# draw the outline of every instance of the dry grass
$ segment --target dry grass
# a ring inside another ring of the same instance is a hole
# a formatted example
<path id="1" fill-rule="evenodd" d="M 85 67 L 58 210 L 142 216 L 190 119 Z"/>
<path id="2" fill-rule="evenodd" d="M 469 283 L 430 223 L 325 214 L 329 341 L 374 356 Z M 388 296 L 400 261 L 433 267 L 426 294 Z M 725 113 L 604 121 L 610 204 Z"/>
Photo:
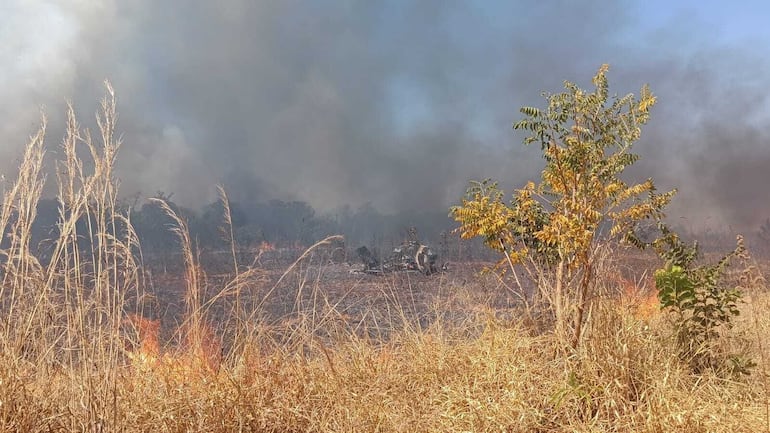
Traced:
<path id="1" fill-rule="evenodd" d="M 119 144 L 115 139 L 115 101 L 110 87 L 99 117 L 99 143 L 78 126 L 71 109 L 57 173 L 61 214 L 51 259 L 43 264 L 30 253 L 30 230 L 43 183 L 44 128 L 30 140 L 16 182 L 4 190 L 0 231 L 7 234 L 0 252 L 0 308 L 0 431 L 111 431 L 406 432 L 741 432 L 770 431 L 767 345 L 764 340 L 770 330 L 770 298 L 760 277 L 744 281 L 753 290 L 729 343 L 744 349 L 759 363 L 750 377 L 727 378 L 715 374 L 693 375 L 678 358 L 666 321 L 651 307 L 650 296 L 641 283 L 622 280 L 608 267 L 600 279 L 607 293 L 620 293 L 594 300 L 581 349 L 572 352 L 532 314 L 511 314 L 495 308 L 483 295 L 478 276 L 466 281 L 435 278 L 449 294 L 436 302 L 429 323 L 421 323 L 413 313 L 415 305 L 399 301 L 398 292 L 411 290 L 410 281 L 383 278 L 381 292 L 388 312 L 370 310 L 355 318 L 324 294 L 318 277 L 308 265 L 325 242 L 312 247 L 272 284 L 259 267 L 234 265 L 232 278 L 212 293 L 181 218 L 166 208 L 175 220 L 186 264 L 185 319 L 169 344 L 161 340 L 159 322 L 146 316 L 143 275 L 130 222 L 117 203 L 117 188 L 111 172 Z M 260 311 L 267 296 L 273 296 L 286 281 L 296 285 L 295 308 L 279 322 L 265 321 Z"/>

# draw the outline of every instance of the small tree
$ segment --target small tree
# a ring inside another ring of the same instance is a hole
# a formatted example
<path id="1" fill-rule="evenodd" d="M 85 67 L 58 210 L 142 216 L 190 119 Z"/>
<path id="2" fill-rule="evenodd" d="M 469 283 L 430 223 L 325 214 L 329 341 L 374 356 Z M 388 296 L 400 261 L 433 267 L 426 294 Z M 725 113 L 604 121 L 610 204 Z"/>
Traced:
<path id="1" fill-rule="evenodd" d="M 640 138 L 641 128 L 649 119 L 649 110 L 657 101 L 646 86 L 642 87 L 638 100 L 633 94 L 609 98 L 606 74 L 608 66 L 604 64 L 593 78 L 594 90 L 589 93 L 570 82 L 565 82 L 565 91 L 557 94 L 544 94 L 549 106 L 544 110 L 527 106 L 521 109 L 525 117 L 514 125 L 514 129 L 530 132 L 524 144 L 539 143 L 545 160 L 540 183 L 530 182 L 516 192 L 510 204 L 503 202 L 504 193 L 489 181 L 473 182 L 461 204 L 451 209 L 451 215 L 462 225 L 458 228 L 463 238 L 482 236 L 489 247 L 504 253 L 511 267 L 529 257 L 555 270 L 553 293 L 548 296 L 556 314 L 557 326 L 560 332 L 571 314 L 572 324 L 571 347 L 577 348 L 593 284 L 596 247 L 600 242 L 623 238 L 645 219 L 662 217 L 662 211 L 676 191 L 656 195 L 653 180 L 631 185 L 620 179 L 624 170 L 638 160 L 638 156 L 630 152 L 633 144 Z"/>

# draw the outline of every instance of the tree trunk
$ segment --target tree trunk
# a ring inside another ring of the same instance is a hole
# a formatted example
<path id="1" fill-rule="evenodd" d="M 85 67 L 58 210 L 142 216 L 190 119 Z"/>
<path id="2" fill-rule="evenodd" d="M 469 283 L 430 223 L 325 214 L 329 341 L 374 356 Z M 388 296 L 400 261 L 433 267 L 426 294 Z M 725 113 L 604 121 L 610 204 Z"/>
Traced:
<path id="1" fill-rule="evenodd" d="M 577 307 L 574 326 L 574 333 L 572 339 L 571 346 L 573 350 L 578 348 L 581 335 L 585 312 L 588 301 L 588 293 L 592 275 L 592 266 L 587 254 L 583 253 L 581 260 L 584 265 L 578 296 Z"/>

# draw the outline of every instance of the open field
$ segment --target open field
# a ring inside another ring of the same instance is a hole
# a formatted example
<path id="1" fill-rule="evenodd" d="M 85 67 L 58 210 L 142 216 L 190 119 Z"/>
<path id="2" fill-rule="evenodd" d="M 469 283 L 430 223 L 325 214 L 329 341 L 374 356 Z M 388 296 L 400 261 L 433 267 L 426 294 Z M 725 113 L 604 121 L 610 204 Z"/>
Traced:
<path id="1" fill-rule="evenodd" d="M 0 384 L 0 420 L 4 431 L 371 431 L 392 432 L 415 431 L 606 431 L 621 432 L 768 431 L 768 405 L 766 338 L 770 329 L 770 296 L 759 290 L 752 291 L 736 329 L 733 344 L 744 346 L 759 364 L 748 377 L 725 377 L 715 374 L 693 375 L 678 357 L 665 319 L 650 304 L 649 291 L 635 289 L 629 278 L 610 273 L 600 282 L 607 285 L 607 297 L 595 302 L 583 346 L 571 354 L 538 318 L 522 309 L 517 297 L 495 275 L 477 273 L 483 265 L 453 265 L 448 271 L 431 277 L 415 274 L 373 276 L 350 273 L 356 266 L 328 262 L 321 246 L 288 270 L 275 264 L 259 269 L 242 288 L 243 322 L 232 316 L 236 295 L 220 296 L 234 276 L 206 277 L 202 300 L 217 299 L 201 314 L 203 334 L 196 344 L 175 333 L 189 325 L 184 316 L 185 282 L 180 274 L 154 275 L 152 300 L 166 315 L 145 314 L 149 318 L 158 317 L 163 324 L 124 313 L 112 320 L 121 325 L 101 342 L 75 342 L 76 356 L 11 347 L 6 333 Z M 121 349 L 112 355 L 106 348 L 113 339 Z M 65 350 L 64 346 L 54 341 L 50 349 Z"/>
<path id="2" fill-rule="evenodd" d="M 408 273 L 371 276 L 354 273 L 354 266 L 335 258 L 335 236 L 276 260 L 258 251 L 244 257 L 233 247 L 215 267 L 195 250 L 185 221 L 164 202 L 158 204 L 174 220 L 173 230 L 180 244 L 179 267 L 159 267 L 142 254 L 128 214 L 118 205 L 117 187 L 111 172 L 118 146 L 114 138 L 114 98 L 106 98 L 99 121 L 101 143 L 82 131 L 71 113 L 56 175 L 60 213 L 45 261 L 32 253 L 30 234 L 43 188 L 43 129 L 29 143 L 15 182 L 5 189 L 0 214 L 0 278 L 0 430 L 31 432 L 186 432 L 370 432 L 770 432 L 770 393 L 767 337 L 770 333 L 770 299 L 761 267 L 730 273 L 725 284 L 740 284 L 745 297 L 733 329 L 725 329 L 713 350 L 736 369 L 693 371 L 676 344 L 670 318 L 659 311 L 649 272 L 662 264 L 646 256 L 617 247 L 601 246 L 580 345 L 567 344 L 547 303 L 534 296 L 549 280 L 521 272 L 521 290 L 514 276 L 478 272 L 489 263 L 451 263 L 446 272 L 430 276 Z M 737 265 L 757 265 L 751 259 Z"/>

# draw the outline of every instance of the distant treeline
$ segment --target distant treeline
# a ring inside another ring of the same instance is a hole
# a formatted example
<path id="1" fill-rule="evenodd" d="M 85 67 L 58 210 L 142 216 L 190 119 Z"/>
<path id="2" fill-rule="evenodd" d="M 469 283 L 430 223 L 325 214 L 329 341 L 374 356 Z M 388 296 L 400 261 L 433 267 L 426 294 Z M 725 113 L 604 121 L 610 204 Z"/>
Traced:
<path id="1" fill-rule="evenodd" d="M 442 250 L 444 256 L 470 255 L 470 247 L 480 253 L 484 250 L 473 248 L 474 242 L 461 242 L 452 231 L 456 224 L 445 212 L 405 212 L 389 215 L 378 212 L 370 203 L 356 208 L 345 206 L 333 212 L 320 213 L 303 201 L 270 200 L 263 202 L 230 202 L 233 235 L 239 249 L 257 248 L 265 242 L 276 247 L 307 246 L 330 235 L 343 234 L 349 250 L 362 245 L 386 251 L 408 238 L 410 227 L 415 229 L 420 240 Z M 177 236 L 170 230 L 175 224 L 156 201 L 135 201 L 135 203 L 124 203 L 121 207 L 124 213 L 130 215 L 130 221 L 140 241 L 142 252 L 150 254 L 165 254 L 179 252 Z M 155 196 L 167 202 L 171 208 L 187 222 L 191 236 L 199 249 L 211 251 L 228 249 L 230 234 L 225 222 L 225 210 L 221 201 L 215 201 L 197 210 L 182 207 L 175 203 L 170 195 L 160 193 Z M 56 225 L 59 218 L 59 202 L 53 198 L 39 201 L 31 245 L 34 250 L 44 253 L 47 245 L 58 235 Z M 87 233 L 87 222 L 83 220 L 81 234 Z"/>
<path id="2" fill-rule="evenodd" d="M 346 247 L 349 252 L 364 244 L 379 254 L 386 254 L 395 246 L 408 239 L 410 228 L 416 229 L 420 241 L 430 245 L 440 254 L 442 260 L 496 260 L 478 241 L 462 241 L 452 232 L 456 225 L 446 212 L 404 212 L 387 215 L 380 212 L 369 203 L 357 208 L 345 206 L 332 212 L 319 213 L 306 202 L 295 201 L 269 200 L 264 202 L 230 202 L 233 235 L 239 250 L 255 250 L 265 243 L 277 248 L 308 246 L 330 235 L 344 234 Z M 178 240 L 172 230 L 174 223 L 156 201 L 136 201 L 121 205 L 122 212 L 128 215 L 140 242 L 142 253 L 156 257 L 173 255 L 181 250 Z M 162 199 L 188 223 L 191 237 L 202 252 L 229 250 L 229 232 L 225 225 L 225 211 L 221 201 L 216 201 L 196 210 L 177 205 L 169 194 L 158 193 L 155 198 Z M 32 229 L 30 248 L 42 261 L 46 261 L 46 252 L 58 235 L 57 224 L 60 212 L 58 200 L 43 199 L 38 203 L 36 219 Z M 734 241 L 734 233 L 705 230 L 695 233 L 682 226 L 679 231 L 688 239 L 698 239 L 704 251 L 717 250 Z M 770 252 L 770 219 L 754 233 L 745 233 L 750 249 L 756 254 L 765 256 Z M 89 242 L 88 223 L 84 220 L 79 223 L 78 232 L 84 246 Z M 3 238 L 0 247 L 7 243 Z"/>

